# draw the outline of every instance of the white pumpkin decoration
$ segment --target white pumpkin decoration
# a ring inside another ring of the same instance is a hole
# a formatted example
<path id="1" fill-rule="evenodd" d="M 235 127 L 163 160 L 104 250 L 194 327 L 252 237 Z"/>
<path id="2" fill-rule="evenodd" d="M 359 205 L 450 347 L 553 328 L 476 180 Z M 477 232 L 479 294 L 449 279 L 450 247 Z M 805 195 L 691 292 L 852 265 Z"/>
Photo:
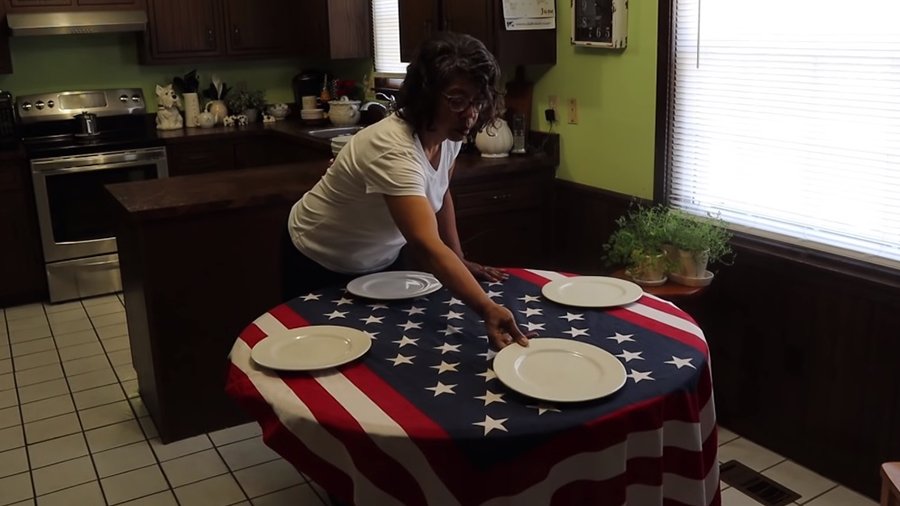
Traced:
<path id="1" fill-rule="evenodd" d="M 491 125 L 487 125 L 475 136 L 475 143 L 482 157 L 507 157 L 513 145 L 513 136 L 510 128 L 505 120 L 499 118 Z"/>

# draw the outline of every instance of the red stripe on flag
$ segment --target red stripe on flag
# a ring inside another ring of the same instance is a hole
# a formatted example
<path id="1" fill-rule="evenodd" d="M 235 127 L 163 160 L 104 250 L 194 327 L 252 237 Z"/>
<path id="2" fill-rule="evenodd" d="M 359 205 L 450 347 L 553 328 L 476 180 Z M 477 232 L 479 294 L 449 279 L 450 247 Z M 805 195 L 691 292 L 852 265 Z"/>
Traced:
<path id="1" fill-rule="evenodd" d="M 287 328 L 291 329 L 310 325 L 308 321 L 298 314 L 290 307 L 286 304 L 282 304 L 269 311 L 269 313 Z"/>
<path id="2" fill-rule="evenodd" d="M 251 349 L 259 342 L 267 336 L 258 326 L 256 326 L 253 322 L 242 331 L 240 335 L 240 339 L 244 341 Z"/>
<path id="3" fill-rule="evenodd" d="M 646 316 L 631 311 L 626 307 L 620 308 L 608 311 L 608 314 L 629 322 L 645 329 L 648 329 L 694 348 L 708 356 L 708 348 L 707 343 L 696 335 Z"/>
<path id="4" fill-rule="evenodd" d="M 425 496 L 417 482 L 402 465 L 385 453 L 377 446 L 355 418 L 319 383 L 313 377 L 298 377 L 296 378 L 283 378 L 287 385 L 310 410 L 323 427 L 343 444 L 358 470 L 367 477 L 375 485 L 404 504 L 425 504 Z M 366 498 L 358 498 L 360 502 L 364 502 Z"/>
<path id="5" fill-rule="evenodd" d="M 678 307 L 656 298 L 644 296 L 639 301 L 640 304 L 666 313 L 685 320 L 690 323 L 696 325 L 696 321 L 687 313 Z"/>
<path id="6" fill-rule="evenodd" d="M 348 502 L 353 497 L 345 497 L 353 488 L 352 479 L 341 470 L 311 451 L 288 429 L 283 425 L 268 403 L 245 373 L 233 364 L 229 364 L 226 391 L 244 410 L 255 418 L 263 429 L 263 439 L 266 444 L 289 462 L 297 469 L 304 473 L 321 486 L 330 491 L 335 491 L 334 495 Z"/>

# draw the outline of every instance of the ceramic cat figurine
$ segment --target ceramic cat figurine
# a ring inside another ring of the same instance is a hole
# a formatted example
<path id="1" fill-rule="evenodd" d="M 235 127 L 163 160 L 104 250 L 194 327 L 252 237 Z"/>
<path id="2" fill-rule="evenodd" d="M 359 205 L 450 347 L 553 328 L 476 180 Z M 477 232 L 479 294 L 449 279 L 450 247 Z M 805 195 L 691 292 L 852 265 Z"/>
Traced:
<path id="1" fill-rule="evenodd" d="M 164 86 L 156 85 L 156 91 L 158 106 L 158 110 L 156 118 L 157 129 L 164 130 L 181 129 L 183 126 L 183 119 L 179 111 L 180 105 L 180 99 L 173 89 L 172 84 Z"/>

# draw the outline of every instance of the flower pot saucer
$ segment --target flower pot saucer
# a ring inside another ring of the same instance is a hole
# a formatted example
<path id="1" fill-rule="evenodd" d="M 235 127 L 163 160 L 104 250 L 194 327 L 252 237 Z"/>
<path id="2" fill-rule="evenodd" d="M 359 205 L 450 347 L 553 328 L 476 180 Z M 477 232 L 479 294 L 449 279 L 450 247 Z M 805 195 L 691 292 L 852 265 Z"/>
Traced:
<path id="1" fill-rule="evenodd" d="M 674 272 L 668 273 L 673 282 L 687 286 L 698 287 L 708 286 L 712 281 L 715 274 L 707 270 L 702 277 L 692 277 L 684 276 Z"/>
<path id="2" fill-rule="evenodd" d="M 635 277 L 626 271 L 626 275 L 635 283 L 642 286 L 653 287 L 664 285 L 668 279 L 665 275 L 661 279 L 655 280 L 647 280 L 639 279 Z"/>

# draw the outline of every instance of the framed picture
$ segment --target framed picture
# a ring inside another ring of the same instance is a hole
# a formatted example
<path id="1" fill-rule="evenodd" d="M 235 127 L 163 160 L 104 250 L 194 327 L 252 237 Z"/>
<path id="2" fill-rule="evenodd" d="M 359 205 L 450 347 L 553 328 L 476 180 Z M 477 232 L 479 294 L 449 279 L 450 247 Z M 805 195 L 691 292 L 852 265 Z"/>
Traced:
<path id="1" fill-rule="evenodd" d="M 628 0 L 571 0 L 572 22 L 572 36 L 571 41 L 573 45 L 604 48 L 625 48 L 627 44 L 627 34 Z"/>

